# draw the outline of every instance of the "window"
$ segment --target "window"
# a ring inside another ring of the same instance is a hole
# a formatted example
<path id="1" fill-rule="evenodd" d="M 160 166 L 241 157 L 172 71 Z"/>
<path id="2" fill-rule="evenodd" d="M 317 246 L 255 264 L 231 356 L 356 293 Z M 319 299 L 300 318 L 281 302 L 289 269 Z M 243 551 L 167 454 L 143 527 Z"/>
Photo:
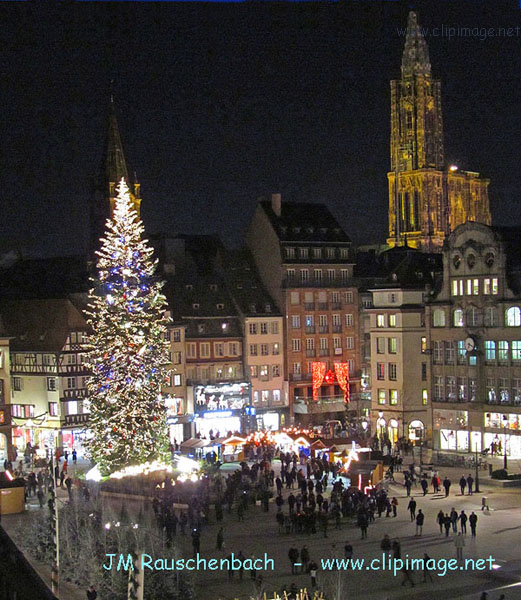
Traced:
<path id="1" fill-rule="evenodd" d="M 445 360 L 446 364 L 455 364 L 456 354 L 456 342 L 454 341 L 449 341 L 445 342 Z"/>
<path id="2" fill-rule="evenodd" d="M 292 328 L 295 329 L 299 329 L 301 325 L 300 320 L 300 315 L 292 315 Z"/>
<path id="3" fill-rule="evenodd" d="M 454 279 L 453 281 L 452 279 L 452 296 L 458 296 L 458 280 Z"/>
<path id="4" fill-rule="evenodd" d="M 397 379 L 397 367 L 396 363 L 389 363 L 388 368 L 389 380 L 394 381 L 398 380 Z"/>
<path id="5" fill-rule="evenodd" d="M 492 278 L 491 283 L 491 287 L 492 295 L 497 295 L 498 293 L 498 279 L 496 278 Z"/>
<path id="6" fill-rule="evenodd" d="M 187 344 L 187 358 L 196 358 L 197 354 L 196 343 L 191 342 Z"/>
<path id="7" fill-rule="evenodd" d="M 422 389 L 422 404 L 424 405 L 428 405 L 428 390 L 426 389 Z"/>
<path id="8" fill-rule="evenodd" d="M 210 356 L 210 343 L 201 343 L 200 346 L 200 354 L 201 358 L 209 358 Z"/>
<path id="9" fill-rule="evenodd" d="M 456 400 L 456 377 L 452 376 L 447 376 L 446 379 L 446 390 L 447 400 L 453 402 Z"/>
<path id="10" fill-rule="evenodd" d="M 466 295 L 472 295 L 472 281 L 471 279 L 467 279 L 466 282 Z"/>
<path id="11" fill-rule="evenodd" d="M 509 358 L 509 345 L 508 341 L 499 341 L 498 346 L 498 357 L 500 362 L 508 362 Z"/>
<path id="12" fill-rule="evenodd" d="M 388 341 L 388 352 L 391 354 L 396 354 L 397 352 L 397 338 L 389 338 Z"/>
<path id="13" fill-rule="evenodd" d="M 228 352 L 229 356 L 237 356 L 238 354 L 238 347 L 236 342 L 230 342 L 228 345 L 229 350 Z"/>
<path id="14" fill-rule="evenodd" d="M 458 364 L 465 364 L 466 362 L 467 351 L 465 345 L 465 341 L 460 339 L 457 343 L 457 358 Z"/>
<path id="15" fill-rule="evenodd" d="M 307 259 L 309 256 L 309 249 L 307 248 L 299 248 L 299 258 L 302 259 Z"/>
<path id="16" fill-rule="evenodd" d="M 319 338 L 320 349 L 323 350 L 327 350 L 329 345 L 328 344 L 328 338 Z"/>
<path id="17" fill-rule="evenodd" d="M 385 378 L 385 363 L 377 363 L 377 380 L 384 380 Z"/>
<path id="18" fill-rule="evenodd" d="M 385 405 L 386 401 L 386 390 L 384 389 L 378 389 L 378 404 L 381 405 Z"/>
<path id="19" fill-rule="evenodd" d="M 261 395 L 262 402 L 268 402 L 269 398 L 269 391 L 267 390 L 262 390 Z"/>
<path id="20" fill-rule="evenodd" d="M 315 283 L 320 284 L 322 283 L 322 269 L 314 269 L 314 279 Z"/>
<path id="21" fill-rule="evenodd" d="M 292 351 L 295 352 L 300 352 L 301 350 L 301 340 L 297 338 L 293 338 L 295 339 L 292 339 Z"/>
<path id="22" fill-rule="evenodd" d="M 392 389 L 390 390 L 389 391 L 389 404 L 392 405 L 397 405 L 398 403 L 398 390 Z"/>
<path id="23" fill-rule="evenodd" d="M 291 247 L 286 247 L 285 252 L 286 250 L 286 258 L 293 259 L 295 258 L 295 248 Z"/>
<path id="24" fill-rule="evenodd" d="M 355 363 L 354 359 L 348 359 L 348 361 L 347 361 L 349 373 L 352 374 L 355 372 Z"/>
<path id="25" fill-rule="evenodd" d="M 269 355 L 269 345 L 267 344 L 261 344 L 260 346 L 261 350 L 261 354 L 262 356 L 266 356 Z"/>
<path id="26" fill-rule="evenodd" d="M 179 374 L 174 374 L 173 377 L 173 386 L 177 387 L 182 385 L 182 376 Z"/>
<path id="27" fill-rule="evenodd" d="M 300 272 L 300 277 L 301 283 L 307 283 L 309 280 L 309 270 L 307 269 L 301 269 Z"/>
<path id="28" fill-rule="evenodd" d="M 56 402 L 49 402 L 48 405 L 48 411 L 50 416 L 58 416 L 58 403 Z"/>
<path id="29" fill-rule="evenodd" d="M 344 259 L 350 258 L 349 257 L 349 249 L 347 248 L 341 248 L 340 251 L 340 257 Z"/>
<path id="30" fill-rule="evenodd" d="M 322 255 L 322 253 L 321 248 L 313 248 L 312 251 L 312 255 L 314 259 L 320 259 Z"/>
<path id="31" fill-rule="evenodd" d="M 314 350 L 315 346 L 315 342 L 314 338 L 306 338 L 306 350 Z"/>
<path id="32" fill-rule="evenodd" d="M 334 259 L 335 257 L 335 249 L 330 247 L 326 248 L 326 257 L 330 259 Z"/>
<path id="33" fill-rule="evenodd" d="M 376 348 L 377 354 L 384 354 L 386 350 L 386 338 L 384 337 L 379 337 L 375 339 L 377 343 Z"/>
<path id="34" fill-rule="evenodd" d="M 485 340 L 485 360 L 489 362 L 497 360 L 496 359 L 496 342 L 491 340 Z"/>
<path id="35" fill-rule="evenodd" d="M 346 348 L 347 350 L 351 350 L 354 349 L 354 338 L 352 337 L 346 337 Z"/>
<path id="36" fill-rule="evenodd" d="M 260 324 L 260 332 L 263 336 L 264 335 L 268 334 L 268 323 L 266 322 L 264 322 Z"/>
<path id="37" fill-rule="evenodd" d="M 164 339 L 167 341 L 171 341 L 171 334 L 170 330 L 167 330 L 164 334 Z"/>
<path id="38" fill-rule="evenodd" d="M 427 342 L 427 338 L 423 336 L 421 339 L 420 345 L 421 353 L 426 353 L 428 349 Z"/>
<path id="39" fill-rule="evenodd" d="M 512 360 L 515 361 L 521 361 L 521 341 L 517 340 L 518 341 L 512 341 Z"/>
<path id="40" fill-rule="evenodd" d="M 300 375 L 301 373 L 301 363 L 299 362 L 297 362 L 292 364 L 293 369 L 292 370 L 294 375 Z"/>
<path id="41" fill-rule="evenodd" d="M 257 365 L 251 365 L 250 368 L 250 377 L 253 378 L 257 378 L 258 376 L 258 369 Z"/>
<path id="42" fill-rule="evenodd" d="M 466 312 L 466 321 L 467 327 L 475 327 L 479 326 L 480 322 L 480 314 L 477 308 L 471 305 Z"/>
<path id="43" fill-rule="evenodd" d="M 341 327 L 341 316 L 338 314 L 333 314 L 332 317 L 332 325 L 335 327 Z"/>
<path id="44" fill-rule="evenodd" d="M 464 327 L 463 310 L 461 309 L 455 309 L 453 312 L 453 326 L 456 327 Z"/>
<path id="45" fill-rule="evenodd" d="M 353 302 L 353 292 L 352 292 L 348 291 L 350 292 L 345 292 L 345 303 L 348 304 L 352 304 Z"/>
<path id="46" fill-rule="evenodd" d="M 477 386 L 477 379 L 475 378 L 469 378 L 469 399 L 472 403 L 476 401 Z"/>
<path id="47" fill-rule="evenodd" d="M 276 402 L 280 402 L 280 390 L 273 390 L 273 401 Z"/>
<path id="48" fill-rule="evenodd" d="M 293 283 L 295 280 L 295 269 L 287 269 L 287 280 L 289 283 Z"/>
<path id="49" fill-rule="evenodd" d="M 333 336 L 333 346 L 336 350 L 336 348 L 341 348 L 342 346 L 340 337 L 335 336 L 334 338 Z"/>
<path id="50" fill-rule="evenodd" d="M 23 418 L 23 406 L 18 404 L 14 404 L 12 405 L 11 406 L 11 415 L 14 417 Z"/>
<path id="51" fill-rule="evenodd" d="M 250 356 L 257 356 L 257 344 L 250 344 L 249 349 Z"/>
<path id="52" fill-rule="evenodd" d="M 56 383 L 56 378 L 54 377 L 48 377 L 47 380 L 47 391 L 56 391 L 57 387 Z"/>
<path id="53" fill-rule="evenodd" d="M 300 302 L 300 296 L 299 292 L 291 292 L 290 297 L 290 301 L 292 305 L 298 305 Z"/>
<path id="54" fill-rule="evenodd" d="M 331 283 L 335 281 L 335 270 L 333 269 L 327 269 L 327 278 L 329 283 Z M 336 300 L 336 302 L 339 302 L 339 300 Z"/>
<path id="55" fill-rule="evenodd" d="M 479 295 L 479 279 L 473 279 L 472 282 L 472 291 L 473 295 Z"/>
<path id="56" fill-rule="evenodd" d="M 173 341 L 176 342 L 180 342 L 181 340 L 181 331 L 178 329 L 177 329 L 173 331 Z"/>
<path id="57" fill-rule="evenodd" d="M 348 269 L 341 269 L 340 272 L 341 278 L 341 282 L 344 284 L 348 283 L 349 277 L 349 273 Z"/>
<path id="58" fill-rule="evenodd" d="M 484 314 L 484 325 L 487 327 L 497 327 L 499 322 L 498 316 L 498 312 L 496 307 L 486 307 Z"/>
<path id="59" fill-rule="evenodd" d="M 224 344 L 219 342 L 220 343 L 214 343 L 214 355 L 217 357 L 223 357 L 224 355 Z"/>
<path id="60" fill-rule="evenodd" d="M 396 315 L 394 314 L 390 314 L 389 317 L 389 327 L 392 328 L 396 327 Z"/>
<path id="61" fill-rule="evenodd" d="M 433 363 L 438 364 L 442 364 L 443 360 L 443 342 L 441 341 L 434 341 Z"/>
<path id="62" fill-rule="evenodd" d="M 321 327 L 323 328 L 328 326 L 328 316 L 326 315 L 319 315 L 319 327 Z"/>
<path id="63" fill-rule="evenodd" d="M 279 355 L 280 351 L 280 348 L 279 343 L 273 343 L 272 348 L 272 354 L 275 355 Z"/>
<path id="64" fill-rule="evenodd" d="M 76 355 L 74 354 L 67 354 L 66 356 L 67 360 L 68 361 L 66 361 L 68 365 L 72 365 L 76 364 Z"/>
<path id="65" fill-rule="evenodd" d="M 333 304 L 337 304 L 337 305 L 341 303 L 341 299 L 340 292 L 332 292 L 331 295 L 331 301 Z"/>
<path id="66" fill-rule="evenodd" d="M 494 378 L 487 377 L 486 381 L 487 387 L 487 403 L 491 404 L 495 404 L 496 402 L 497 395 L 496 394 L 495 382 Z"/>
<path id="67" fill-rule="evenodd" d="M 68 389 L 72 389 L 76 388 L 76 378 L 74 377 L 68 377 L 67 380 L 67 387 Z"/>
<path id="68" fill-rule="evenodd" d="M 466 401 L 467 399 L 467 389 L 466 378 L 462 377 L 458 377 L 457 379 L 458 393 L 458 400 L 461 401 Z"/>
<path id="69" fill-rule="evenodd" d="M 483 290 L 483 294 L 488 295 L 497 295 L 498 293 L 498 279 L 496 278 L 486 278 L 484 279 Z"/>
<path id="70" fill-rule="evenodd" d="M 521 326 L 521 309 L 516 306 L 507 309 L 505 315 L 505 324 L 510 327 L 517 326 L 515 327 Z"/>
<path id="71" fill-rule="evenodd" d="M 206 329 L 206 328 L 205 324 L 198 324 L 198 333 L 201 334 L 205 333 Z"/>
<path id="72" fill-rule="evenodd" d="M 272 321 L 270 324 L 270 330 L 271 334 L 276 335 L 278 335 L 279 331 L 279 323 L 276 321 Z"/>
<path id="73" fill-rule="evenodd" d="M 250 323 L 249 326 L 249 333 L 252 335 L 256 335 L 257 333 L 257 324 L 255 323 Z"/>
<path id="74" fill-rule="evenodd" d="M 259 401 L 259 393 L 258 391 L 254 391 L 253 396 L 253 401 L 254 403 L 258 403 Z"/>
<path id="75" fill-rule="evenodd" d="M 386 324 L 385 314 L 378 314 L 377 316 L 376 323 L 378 328 L 383 328 L 387 325 Z"/>
<path id="76" fill-rule="evenodd" d="M 260 377 L 265 379 L 269 377 L 269 369 L 268 365 L 261 365 L 263 366 L 260 366 L 259 374 L 260 372 Z"/>
<path id="77" fill-rule="evenodd" d="M 280 365 L 276 364 L 272 365 L 272 377 L 280 377 Z"/>
<path id="78" fill-rule="evenodd" d="M 422 362 L 421 365 L 421 377 L 422 381 L 427 381 L 427 364 L 426 362 Z"/>
<path id="79" fill-rule="evenodd" d="M 441 376 L 435 376 L 434 379 L 435 384 L 434 385 L 434 397 L 435 401 L 443 401 L 444 397 L 444 392 L 443 377 Z"/>
<path id="80" fill-rule="evenodd" d="M 512 398 L 515 405 L 521 405 L 521 379 L 517 378 L 515 378 L 512 382 Z"/>
<path id="81" fill-rule="evenodd" d="M 347 314 L 346 313 L 345 318 L 346 327 L 352 327 L 353 325 L 353 314 Z"/>

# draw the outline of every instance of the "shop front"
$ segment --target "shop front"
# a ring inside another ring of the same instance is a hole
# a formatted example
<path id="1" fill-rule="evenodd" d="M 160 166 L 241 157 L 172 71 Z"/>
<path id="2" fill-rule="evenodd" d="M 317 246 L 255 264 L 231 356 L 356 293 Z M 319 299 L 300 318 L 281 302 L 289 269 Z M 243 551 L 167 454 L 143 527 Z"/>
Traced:
<path id="1" fill-rule="evenodd" d="M 484 449 L 488 449 L 490 453 L 501 456 L 505 454 L 510 457 L 517 459 L 521 458 L 521 415 L 517 413 L 485 413 L 484 418 L 484 423 L 485 431 L 483 437 L 483 445 Z"/>
<path id="2" fill-rule="evenodd" d="M 468 411 L 462 411 L 446 409 L 436 409 L 433 414 L 434 420 L 434 448 L 438 450 L 444 450 L 468 452 L 470 447 L 469 444 L 468 415 Z"/>
<path id="3" fill-rule="evenodd" d="M 218 384 L 194 386 L 194 420 L 197 434 L 203 437 L 228 437 L 229 434 L 241 432 L 245 409 L 251 405 L 251 391 L 250 384 L 246 382 L 227 382 Z"/>
<path id="4" fill-rule="evenodd" d="M 408 435 L 409 439 L 413 444 L 417 445 L 423 440 L 425 440 L 425 428 L 423 422 L 417 419 L 410 422 L 408 428 Z"/>
<path id="5" fill-rule="evenodd" d="M 398 429 L 399 425 L 397 420 L 393 418 L 389 419 L 387 431 L 389 439 L 393 444 L 397 442 L 399 435 L 399 431 Z"/>

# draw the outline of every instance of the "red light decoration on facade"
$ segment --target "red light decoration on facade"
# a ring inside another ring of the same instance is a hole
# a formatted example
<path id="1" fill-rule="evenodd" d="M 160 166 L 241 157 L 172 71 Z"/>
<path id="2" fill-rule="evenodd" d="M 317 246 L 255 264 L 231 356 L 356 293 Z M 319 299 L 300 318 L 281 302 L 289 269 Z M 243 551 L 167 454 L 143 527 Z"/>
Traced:
<path id="1" fill-rule="evenodd" d="M 350 400 L 349 393 L 349 363 L 334 363 L 335 372 L 337 380 L 340 386 L 344 393 L 344 401 L 348 404 Z"/>
<path id="2" fill-rule="evenodd" d="M 312 362 L 312 379 L 313 399 L 315 402 L 318 401 L 318 392 L 324 380 L 326 373 L 326 363 L 316 362 Z"/>
<path id="3" fill-rule="evenodd" d="M 329 369 L 326 374 L 324 378 L 325 382 L 328 384 L 333 384 L 335 381 L 335 375 L 331 369 Z"/>

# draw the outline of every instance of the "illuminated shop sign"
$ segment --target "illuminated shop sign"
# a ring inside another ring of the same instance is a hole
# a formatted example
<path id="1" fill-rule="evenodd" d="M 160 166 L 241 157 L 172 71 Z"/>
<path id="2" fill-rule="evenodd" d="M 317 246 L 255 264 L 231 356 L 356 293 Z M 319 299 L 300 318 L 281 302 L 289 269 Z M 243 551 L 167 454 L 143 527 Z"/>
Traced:
<path id="1" fill-rule="evenodd" d="M 239 383 L 226 383 L 211 385 L 200 385 L 194 387 L 194 409 L 196 413 L 201 413 L 217 411 L 241 410 L 245 406 L 250 403 L 250 384 L 245 382 Z"/>

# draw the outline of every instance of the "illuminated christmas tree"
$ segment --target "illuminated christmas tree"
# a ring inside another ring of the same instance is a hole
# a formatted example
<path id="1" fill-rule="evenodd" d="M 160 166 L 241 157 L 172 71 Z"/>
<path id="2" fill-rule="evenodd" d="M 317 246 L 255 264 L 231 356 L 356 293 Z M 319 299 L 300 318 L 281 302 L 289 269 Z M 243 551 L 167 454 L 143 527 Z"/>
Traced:
<path id="1" fill-rule="evenodd" d="M 107 220 L 105 237 L 98 253 L 98 278 L 90 293 L 87 320 L 92 329 L 88 364 L 92 374 L 88 383 L 90 406 L 90 428 L 94 436 L 88 443 L 89 450 L 101 473 L 107 475 L 127 465 L 136 465 L 158 457 L 166 446 L 165 410 L 161 396 L 161 387 L 166 381 L 168 358 L 168 343 L 165 338 L 168 320 L 165 315 L 166 299 L 161 292 L 162 284 L 154 277 L 157 261 L 152 258 L 153 251 L 142 238 L 144 228 L 133 206 L 127 186 L 123 178 L 120 182 L 112 220 Z"/>

